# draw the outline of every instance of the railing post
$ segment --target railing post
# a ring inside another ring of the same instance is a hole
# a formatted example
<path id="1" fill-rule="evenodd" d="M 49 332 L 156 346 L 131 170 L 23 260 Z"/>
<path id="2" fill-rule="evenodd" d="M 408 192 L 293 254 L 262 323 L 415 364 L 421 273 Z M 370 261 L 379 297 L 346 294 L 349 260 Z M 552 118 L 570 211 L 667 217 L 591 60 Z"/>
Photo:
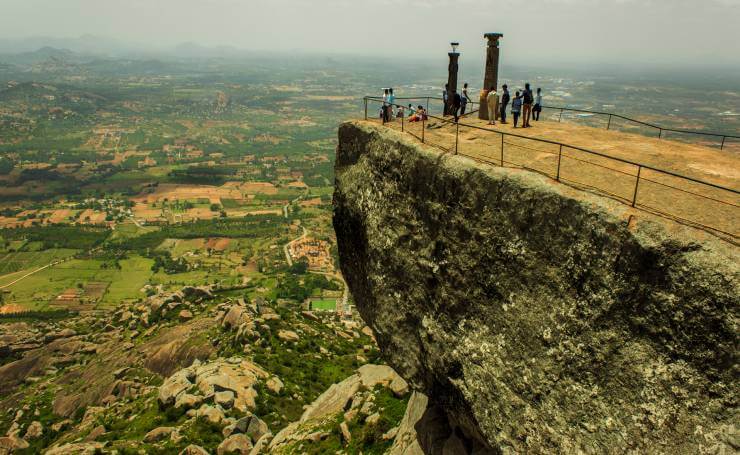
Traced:
<path id="1" fill-rule="evenodd" d="M 459 122 L 457 122 L 456 125 L 455 147 L 455 155 L 459 154 L 458 153 L 459 137 Z"/>
<path id="2" fill-rule="evenodd" d="M 368 119 L 368 101 L 367 97 L 364 97 L 364 115 L 366 122 Z"/>
<path id="3" fill-rule="evenodd" d="M 662 139 L 662 135 L 663 129 L 661 128 L 659 128 L 659 139 Z"/>
<path id="4" fill-rule="evenodd" d="M 638 170 L 635 187 L 633 198 L 631 206 L 635 207 L 638 194 L 638 191 L 640 178 L 642 166 L 638 166 Z"/>
<path id="5" fill-rule="evenodd" d="M 562 119 L 563 111 L 562 107 L 560 110 L 559 120 L 557 121 L 560 123 Z"/>
<path id="6" fill-rule="evenodd" d="M 504 167 L 504 133 L 501 133 L 501 146 L 500 161 L 501 167 Z"/>
<path id="7" fill-rule="evenodd" d="M 564 145 L 560 144 L 559 151 L 557 169 L 556 180 L 559 181 L 560 181 L 560 172 L 561 166 L 562 150 L 563 146 Z"/>
<path id="8" fill-rule="evenodd" d="M 425 141 L 425 124 L 426 120 L 422 115 L 422 131 L 421 140 L 423 144 Z"/>
<path id="9" fill-rule="evenodd" d="M 407 113 L 403 113 L 405 114 L 401 117 L 402 119 L 402 132 L 404 132 L 404 125 L 405 119 L 404 121 L 405 115 Z"/>
<path id="10" fill-rule="evenodd" d="M 724 144 L 725 144 L 726 136 L 723 136 L 722 139 L 720 150 L 723 150 Z"/>
<path id="11" fill-rule="evenodd" d="M 610 126 L 612 118 L 612 116 L 613 115 L 609 114 L 607 128 L 607 130 L 610 130 Z"/>

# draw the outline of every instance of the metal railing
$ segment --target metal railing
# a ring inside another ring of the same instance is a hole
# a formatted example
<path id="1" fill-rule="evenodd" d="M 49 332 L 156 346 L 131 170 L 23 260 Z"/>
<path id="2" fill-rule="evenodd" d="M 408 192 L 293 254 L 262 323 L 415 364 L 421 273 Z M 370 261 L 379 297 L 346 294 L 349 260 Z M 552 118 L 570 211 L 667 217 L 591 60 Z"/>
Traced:
<path id="1" fill-rule="evenodd" d="M 606 130 L 610 130 L 612 126 L 612 119 L 618 119 L 623 120 L 637 125 L 653 129 L 658 132 L 658 139 L 662 139 L 665 133 L 676 133 L 680 134 L 716 138 L 721 139 L 720 146 L 720 150 L 723 150 L 727 139 L 735 139 L 740 140 L 740 136 L 721 133 L 708 132 L 691 130 L 665 127 L 634 119 L 620 114 L 583 109 L 543 105 L 541 108 L 559 111 L 558 122 L 562 122 L 563 112 L 570 112 L 590 114 L 607 117 Z"/>
<path id="2" fill-rule="evenodd" d="M 740 191 L 663 169 L 580 147 L 554 141 L 468 124 L 429 114 L 427 108 L 427 116 L 414 123 L 420 126 L 420 134 L 414 133 L 412 124 L 404 117 L 395 120 L 391 125 L 400 125 L 400 130 L 417 138 L 423 143 L 436 147 L 447 153 L 459 154 L 485 163 L 502 166 L 510 165 L 540 173 L 560 182 L 596 191 L 626 204 L 712 233 L 735 244 L 739 244 Z M 462 152 L 460 129 L 466 129 L 500 135 L 500 147 L 499 156 L 492 160 L 490 156 Z M 454 126 L 454 139 L 446 144 L 430 142 L 426 131 L 431 128 L 438 129 L 445 125 Z M 538 157 L 527 164 L 525 154 L 533 151 L 552 158 L 552 170 L 534 167 L 533 163 L 542 164 Z M 706 203 L 714 203 L 728 212 L 719 213 L 712 211 L 706 216 L 697 216 Z M 371 103 L 385 104 L 381 98 L 364 96 L 365 120 L 369 120 L 367 106 Z M 684 205 L 676 207 L 673 203 L 674 196 L 660 193 L 670 191 L 684 196 Z M 622 182 L 615 182 L 613 174 L 635 180 L 633 184 L 626 185 Z M 551 150 L 531 147 L 526 145 L 537 144 L 551 146 Z M 511 154 L 511 148 L 519 150 L 520 163 L 515 161 L 517 153 Z M 409 99 L 442 100 L 434 97 L 418 97 Z M 592 181 L 580 181 L 575 178 L 584 176 Z M 599 173 L 611 173 L 598 178 L 594 176 Z M 591 166 L 587 172 L 582 172 L 584 166 Z M 675 213 L 679 208 L 683 209 L 683 214 Z M 394 103 L 395 108 L 404 107 Z M 667 205 L 675 210 L 668 211 Z M 431 121 L 438 122 L 432 126 Z"/>

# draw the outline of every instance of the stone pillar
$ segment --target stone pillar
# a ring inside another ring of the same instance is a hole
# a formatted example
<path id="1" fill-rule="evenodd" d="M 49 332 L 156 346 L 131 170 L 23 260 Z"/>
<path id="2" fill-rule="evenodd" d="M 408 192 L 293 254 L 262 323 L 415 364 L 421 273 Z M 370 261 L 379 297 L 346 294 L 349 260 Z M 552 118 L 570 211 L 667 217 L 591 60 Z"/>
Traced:
<path id="1" fill-rule="evenodd" d="M 487 47 L 487 51 L 485 73 L 483 86 L 480 97 L 480 104 L 479 119 L 485 120 L 489 120 L 488 115 L 488 111 L 486 99 L 488 92 L 491 87 L 498 89 L 498 81 L 499 59 L 500 52 L 499 45 L 499 39 L 503 37 L 503 34 L 497 33 L 487 33 L 483 36 L 488 40 Z"/>
<path id="2" fill-rule="evenodd" d="M 458 73 L 459 65 L 458 63 L 460 54 L 457 52 L 450 52 L 449 54 L 448 81 L 447 86 L 448 84 L 448 105 L 444 106 L 444 115 L 451 111 L 450 107 L 453 102 L 455 93 L 457 92 L 458 77 Z"/>

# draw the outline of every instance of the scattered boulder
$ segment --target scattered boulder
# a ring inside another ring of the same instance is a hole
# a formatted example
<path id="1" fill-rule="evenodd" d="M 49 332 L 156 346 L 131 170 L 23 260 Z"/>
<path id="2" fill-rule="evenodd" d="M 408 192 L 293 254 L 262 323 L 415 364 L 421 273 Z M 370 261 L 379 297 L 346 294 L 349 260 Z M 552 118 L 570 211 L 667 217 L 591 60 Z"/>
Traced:
<path id="1" fill-rule="evenodd" d="M 106 429 L 103 425 L 100 425 L 92 429 L 85 439 L 86 442 L 91 442 L 96 440 L 101 436 L 105 434 L 107 430 Z"/>
<path id="2" fill-rule="evenodd" d="M 218 407 L 207 405 L 202 405 L 198 410 L 196 414 L 197 418 L 202 418 L 213 424 L 220 424 L 224 420 L 225 416 L 223 411 Z"/>
<path id="3" fill-rule="evenodd" d="M 243 434 L 233 434 L 227 438 L 217 447 L 217 455 L 237 454 L 242 455 L 249 455 L 253 447 L 249 437 Z"/>
<path id="4" fill-rule="evenodd" d="M 178 316 L 180 321 L 187 321 L 192 319 L 193 318 L 193 314 L 191 311 L 187 310 L 183 310 L 179 312 Z"/>
<path id="5" fill-rule="evenodd" d="M 175 404 L 177 397 L 192 387 L 193 385 L 190 379 L 194 376 L 191 370 L 185 369 L 176 373 L 164 381 L 164 383 L 159 387 L 158 400 L 161 406 L 165 407 L 169 407 Z"/>
<path id="6" fill-rule="evenodd" d="M 343 440 L 347 443 L 351 442 L 352 437 L 347 424 L 346 422 L 341 422 L 339 426 Z"/>
<path id="7" fill-rule="evenodd" d="M 171 427 L 160 427 L 152 430 L 147 433 L 144 437 L 144 442 L 151 443 L 157 442 L 165 439 L 169 438 L 176 429 L 177 428 Z"/>
<path id="8" fill-rule="evenodd" d="M 15 451 L 25 449 L 29 447 L 29 443 L 24 440 L 13 436 L 6 437 L 0 437 L 0 453 L 9 454 Z"/>
<path id="9" fill-rule="evenodd" d="M 233 407 L 235 399 L 235 393 L 229 390 L 224 390 L 226 391 L 216 392 L 214 398 L 214 402 L 222 407 L 226 409 Z"/>
<path id="10" fill-rule="evenodd" d="M 44 430 L 42 424 L 38 421 L 33 421 L 28 427 L 24 436 L 24 440 L 31 440 L 36 439 L 42 436 Z"/>
<path id="11" fill-rule="evenodd" d="M 70 443 L 59 446 L 52 447 L 43 454 L 46 455 L 62 455 L 83 454 L 85 455 L 97 453 L 103 449 L 104 445 L 103 443 L 95 442 L 86 442 L 82 443 Z"/>
<path id="12" fill-rule="evenodd" d="M 181 451 L 179 455 L 210 455 L 209 452 L 200 446 L 193 444 L 191 444 Z"/>
<path id="13" fill-rule="evenodd" d="M 300 338 L 298 334 L 296 332 L 288 330 L 280 330 L 277 335 L 280 340 L 287 342 L 295 342 L 299 340 Z"/>
<path id="14" fill-rule="evenodd" d="M 280 393 L 284 386 L 283 382 L 276 375 L 266 381 L 265 385 L 268 390 L 274 394 L 277 395 Z"/>
<path id="15" fill-rule="evenodd" d="M 195 409 L 199 407 L 203 402 L 203 397 L 196 395 L 185 393 L 178 396 L 175 402 L 174 408 L 184 410 Z"/>

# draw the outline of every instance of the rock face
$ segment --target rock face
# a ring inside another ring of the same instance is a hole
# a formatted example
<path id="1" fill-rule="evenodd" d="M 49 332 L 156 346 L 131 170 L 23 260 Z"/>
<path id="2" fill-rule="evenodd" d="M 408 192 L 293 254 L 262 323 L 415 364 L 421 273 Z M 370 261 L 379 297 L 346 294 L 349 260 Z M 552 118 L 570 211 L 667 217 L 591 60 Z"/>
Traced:
<path id="1" fill-rule="evenodd" d="M 341 266 L 362 317 L 372 329 L 387 362 L 446 416 L 450 435 L 444 444 L 492 452 L 543 453 L 609 452 L 688 453 L 723 450 L 731 453 L 737 443 L 737 376 L 732 367 L 737 363 L 740 256 L 736 247 L 695 230 L 633 210 L 614 201 L 556 183 L 532 172 L 487 166 L 462 157 L 441 154 L 392 131 L 365 123 L 348 123 L 340 126 L 336 168 L 334 225 L 337 234 Z M 427 451 L 423 434 L 418 443 Z"/>

